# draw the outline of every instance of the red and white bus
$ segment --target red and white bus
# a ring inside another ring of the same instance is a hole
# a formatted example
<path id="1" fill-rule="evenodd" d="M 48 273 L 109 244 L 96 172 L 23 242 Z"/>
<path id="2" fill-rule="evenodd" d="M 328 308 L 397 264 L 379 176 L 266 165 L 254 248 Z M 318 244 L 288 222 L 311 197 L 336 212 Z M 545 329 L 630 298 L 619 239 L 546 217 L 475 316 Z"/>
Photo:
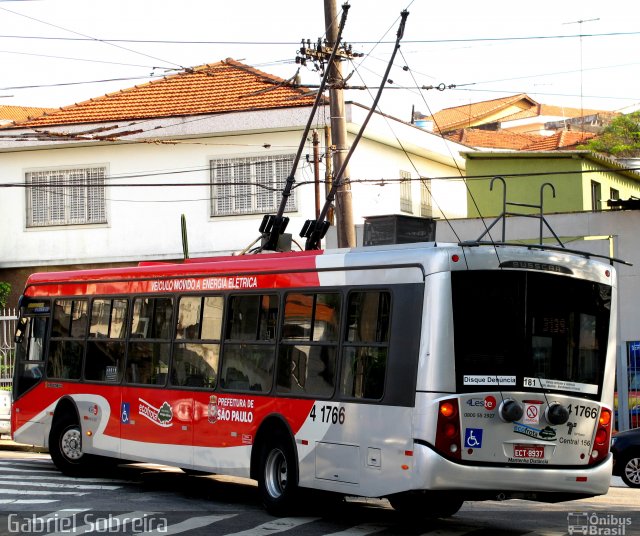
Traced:
<path id="1" fill-rule="evenodd" d="M 139 267 L 35 274 L 28 279 L 20 307 L 12 421 L 15 441 L 48 447 L 56 466 L 66 474 L 83 474 L 108 458 L 171 465 L 192 471 L 249 477 L 257 480 L 265 506 L 273 513 L 286 512 L 304 487 L 348 496 L 387 497 L 395 508 L 441 516 L 454 514 L 465 500 L 512 498 L 554 501 L 606 494 L 613 465 L 609 449 L 613 403 L 616 320 L 616 274 L 610 265 L 578 254 L 535 247 L 449 245 L 422 243 L 326 251 L 315 251 L 190 260 L 180 263 L 143 263 Z"/>

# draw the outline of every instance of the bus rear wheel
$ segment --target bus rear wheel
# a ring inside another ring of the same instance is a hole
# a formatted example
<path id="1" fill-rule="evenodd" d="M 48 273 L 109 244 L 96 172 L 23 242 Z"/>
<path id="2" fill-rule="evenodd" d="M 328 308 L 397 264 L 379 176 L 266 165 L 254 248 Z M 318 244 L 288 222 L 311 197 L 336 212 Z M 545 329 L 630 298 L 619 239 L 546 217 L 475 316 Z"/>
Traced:
<path id="1" fill-rule="evenodd" d="M 391 505 L 395 510 L 409 516 L 417 518 L 444 518 L 449 517 L 457 513 L 462 506 L 464 501 L 458 498 L 454 495 L 450 495 L 445 493 L 433 494 L 425 492 L 406 492 L 393 495 L 387 498 Z"/>
<path id="2" fill-rule="evenodd" d="M 52 459 L 57 468 L 64 474 L 72 476 L 80 476 L 87 472 L 89 457 L 82 450 L 82 435 L 80 425 L 75 421 L 68 418 L 64 418 L 56 421 L 52 427 L 50 435 L 49 446 L 49 452 Z"/>
<path id="3" fill-rule="evenodd" d="M 260 469 L 258 481 L 258 485 L 263 504 L 270 514 L 279 516 L 288 514 L 294 507 L 296 503 L 297 477 L 296 462 L 291 442 L 279 434 L 264 444 L 260 457 Z"/>

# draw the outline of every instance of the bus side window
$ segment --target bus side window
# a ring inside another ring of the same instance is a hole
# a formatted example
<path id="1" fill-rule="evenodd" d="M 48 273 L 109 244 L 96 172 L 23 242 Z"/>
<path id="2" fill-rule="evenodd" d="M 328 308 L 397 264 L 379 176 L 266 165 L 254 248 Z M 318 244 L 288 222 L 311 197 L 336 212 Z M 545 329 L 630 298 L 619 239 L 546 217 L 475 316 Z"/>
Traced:
<path id="1" fill-rule="evenodd" d="M 177 330 L 170 376 L 171 385 L 178 386 L 216 388 L 217 378 L 220 348 L 220 340 L 222 329 L 222 318 L 224 299 L 220 296 L 190 296 L 181 298 L 178 307 L 178 317 Z"/>
<path id="2" fill-rule="evenodd" d="M 164 385 L 168 376 L 173 320 L 173 299 L 168 297 L 139 297 L 134 299 L 132 308 L 131 335 L 128 345 L 125 379 L 126 383 Z"/>
<path id="3" fill-rule="evenodd" d="M 80 379 L 84 354 L 86 333 L 88 325 L 88 301 L 84 299 L 61 299 L 54 302 L 53 322 L 47 362 L 47 377 L 58 379 L 70 379 L 75 380 Z"/>
<path id="4" fill-rule="evenodd" d="M 329 397 L 333 396 L 335 385 L 337 352 L 339 337 L 341 293 L 290 293 L 286 295 L 283 319 L 282 339 L 280 342 L 277 365 L 277 389 L 279 393 Z"/>
<path id="5" fill-rule="evenodd" d="M 269 392 L 272 387 L 275 356 L 275 340 L 278 314 L 278 295 L 257 295 L 231 296 L 229 300 L 229 311 L 226 329 L 226 335 L 222 361 L 221 384 L 223 388 L 233 390 Z"/>
<path id="6" fill-rule="evenodd" d="M 94 299 L 91 306 L 90 325 L 84 371 L 85 379 L 93 381 L 102 381 L 112 383 L 117 383 L 121 381 L 124 368 L 125 345 L 124 341 L 125 331 L 124 327 L 127 314 L 128 304 L 127 299 Z"/>
<path id="7" fill-rule="evenodd" d="M 347 322 L 347 330 L 342 352 L 341 393 L 345 397 L 361 399 L 381 399 L 384 393 L 386 369 L 388 350 L 391 300 L 389 292 L 374 291 L 358 292 L 350 293 L 348 299 Z"/>

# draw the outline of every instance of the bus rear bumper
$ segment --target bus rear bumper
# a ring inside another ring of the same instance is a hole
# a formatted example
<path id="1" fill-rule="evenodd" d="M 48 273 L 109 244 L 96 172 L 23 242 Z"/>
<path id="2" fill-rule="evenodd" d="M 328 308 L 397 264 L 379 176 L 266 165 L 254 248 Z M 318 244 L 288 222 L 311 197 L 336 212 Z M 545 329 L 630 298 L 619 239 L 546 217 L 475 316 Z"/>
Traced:
<path id="1" fill-rule="evenodd" d="M 570 498 L 592 496 L 606 494 L 610 485 L 613 461 L 610 452 L 605 461 L 595 466 L 587 466 L 576 468 L 561 468 L 534 466 L 518 466 L 476 465 L 457 463 L 444 458 L 428 446 L 416 444 L 414 452 L 415 460 L 414 470 L 418 473 L 416 489 L 449 491 L 468 492 L 469 497 L 501 499 L 508 498 L 530 498 L 536 500 L 568 500 L 560 496 L 566 495 Z"/>

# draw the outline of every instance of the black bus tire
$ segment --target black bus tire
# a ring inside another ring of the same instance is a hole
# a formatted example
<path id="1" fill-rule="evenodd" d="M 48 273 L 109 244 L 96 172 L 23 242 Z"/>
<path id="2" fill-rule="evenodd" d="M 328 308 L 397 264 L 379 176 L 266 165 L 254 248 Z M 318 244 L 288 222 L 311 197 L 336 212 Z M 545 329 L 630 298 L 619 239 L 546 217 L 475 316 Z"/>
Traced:
<path id="1" fill-rule="evenodd" d="M 297 500 L 298 478 L 298 473 L 293 449 L 292 442 L 280 434 L 268 439 L 262 446 L 260 456 L 258 484 L 259 490 L 264 507 L 272 515 L 281 516 L 289 514 L 294 508 Z"/>
<path id="2" fill-rule="evenodd" d="M 52 459 L 57 468 L 64 474 L 72 476 L 80 476 L 87 473 L 90 457 L 82 451 L 82 432 L 79 423 L 73 419 L 68 417 L 64 417 L 55 421 L 50 432 L 49 443 L 49 452 Z"/>

